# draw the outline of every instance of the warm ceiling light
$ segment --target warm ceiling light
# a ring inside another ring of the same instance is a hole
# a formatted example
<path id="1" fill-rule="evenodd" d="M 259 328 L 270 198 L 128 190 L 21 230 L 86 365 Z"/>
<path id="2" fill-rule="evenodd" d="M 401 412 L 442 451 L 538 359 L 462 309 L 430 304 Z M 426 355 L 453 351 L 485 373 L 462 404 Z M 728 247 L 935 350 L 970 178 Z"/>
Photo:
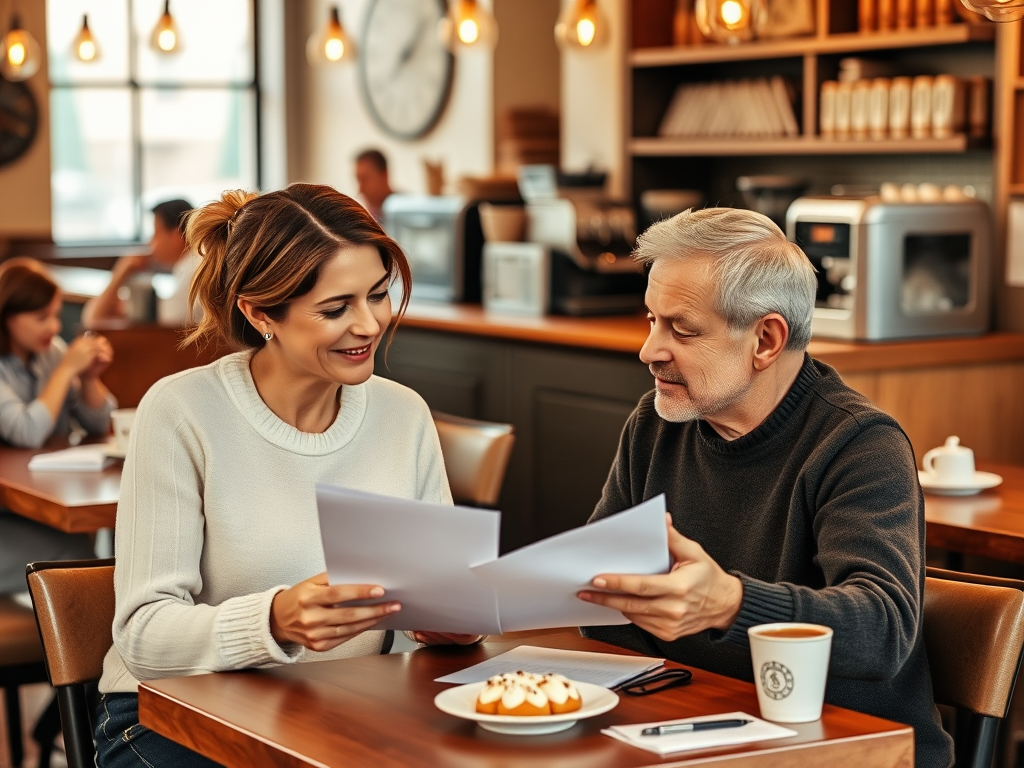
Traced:
<path id="1" fill-rule="evenodd" d="M 588 49 L 599 45 L 604 41 L 607 25 L 599 11 L 596 0 L 572 0 L 561 13 L 555 27 L 555 42 L 564 49 Z"/>
<path id="2" fill-rule="evenodd" d="M 341 22 L 338 6 L 331 6 L 328 21 L 322 32 L 315 32 L 308 38 L 306 52 L 308 62 L 312 65 L 354 60 L 356 53 L 354 42 L 347 34 Z"/>
<path id="3" fill-rule="evenodd" d="M 962 4 L 969 10 L 983 15 L 990 20 L 998 22 L 1009 22 L 1018 21 L 1024 18 L 1024 0 L 961 0 Z"/>
<path id="4" fill-rule="evenodd" d="M 150 40 L 151 47 L 158 53 L 171 53 L 180 50 L 180 35 L 175 21 L 170 11 L 170 0 L 165 0 L 164 11 L 153 30 Z"/>
<path id="5" fill-rule="evenodd" d="M 438 29 L 440 38 L 446 49 L 453 52 L 468 48 L 493 49 L 497 42 L 497 25 L 493 15 L 476 0 L 449 0 L 448 10 L 444 18 L 439 22 Z"/>
<path id="6" fill-rule="evenodd" d="M 99 59 L 99 50 L 88 24 L 88 18 L 87 14 L 83 16 L 82 26 L 75 38 L 72 45 L 72 50 L 75 57 L 81 62 L 90 63 Z"/>
<path id="7" fill-rule="evenodd" d="M 17 14 L 12 16 L 10 29 L 0 42 L 0 74 L 9 81 L 22 81 L 27 79 L 37 72 L 42 62 L 42 53 L 39 45 L 31 34 L 21 26 L 20 19 Z"/>

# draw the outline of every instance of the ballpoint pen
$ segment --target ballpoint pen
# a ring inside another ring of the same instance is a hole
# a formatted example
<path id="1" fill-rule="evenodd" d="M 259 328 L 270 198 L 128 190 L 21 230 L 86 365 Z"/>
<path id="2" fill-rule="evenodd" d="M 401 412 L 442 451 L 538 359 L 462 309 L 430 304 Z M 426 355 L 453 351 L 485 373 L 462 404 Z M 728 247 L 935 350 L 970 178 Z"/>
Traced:
<path id="1" fill-rule="evenodd" d="M 642 729 L 641 736 L 653 736 L 718 729 L 739 727 L 754 721 L 743 719 L 728 719 L 730 720 L 706 721 L 672 724 Z"/>

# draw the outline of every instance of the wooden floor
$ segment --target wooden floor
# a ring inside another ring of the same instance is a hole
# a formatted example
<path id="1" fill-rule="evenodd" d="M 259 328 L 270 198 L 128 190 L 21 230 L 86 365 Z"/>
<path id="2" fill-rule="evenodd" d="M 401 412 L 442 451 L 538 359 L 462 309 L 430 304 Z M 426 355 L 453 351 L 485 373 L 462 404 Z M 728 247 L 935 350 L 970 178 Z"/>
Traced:
<path id="1" fill-rule="evenodd" d="M 37 718 L 50 701 L 51 689 L 47 684 L 21 686 L 21 700 L 23 724 L 23 740 L 25 755 L 23 765 L 15 768 L 36 768 L 38 752 L 35 742 L 31 739 L 31 729 Z M 0 721 L 0 768 L 11 768 L 6 728 L 6 716 L 1 716 Z M 64 753 L 55 749 L 51 758 L 51 768 L 68 768 Z M 0 712 L 3 712 L 3 703 L 0 697 Z"/>

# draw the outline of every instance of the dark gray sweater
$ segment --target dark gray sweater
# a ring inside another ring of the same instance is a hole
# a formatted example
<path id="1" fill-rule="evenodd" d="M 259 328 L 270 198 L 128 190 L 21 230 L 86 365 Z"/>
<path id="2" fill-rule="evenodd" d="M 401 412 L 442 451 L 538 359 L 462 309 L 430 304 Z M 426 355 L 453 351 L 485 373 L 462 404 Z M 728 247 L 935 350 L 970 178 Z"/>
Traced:
<path id="1" fill-rule="evenodd" d="M 734 441 L 723 440 L 706 422 L 669 423 L 655 413 L 653 392 L 644 396 L 626 424 L 615 461 L 592 520 L 603 518 L 664 492 L 677 531 L 698 542 L 719 565 L 741 578 L 745 592 L 739 618 L 727 633 L 711 631 L 666 643 L 632 625 L 584 628 L 584 635 L 747 681 L 753 680 L 746 629 L 757 624 L 782 621 L 814 622 L 834 628 L 826 702 L 911 725 L 915 730 L 917 767 L 944 768 L 952 764 L 952 741 L 939 724 L 920 624 L 924 573 L 924 505 L 910 442 L 897 423 L 843 383 L 834 369 L 807 357 L 793 387 L 773 413 L 754 431 Z"/>

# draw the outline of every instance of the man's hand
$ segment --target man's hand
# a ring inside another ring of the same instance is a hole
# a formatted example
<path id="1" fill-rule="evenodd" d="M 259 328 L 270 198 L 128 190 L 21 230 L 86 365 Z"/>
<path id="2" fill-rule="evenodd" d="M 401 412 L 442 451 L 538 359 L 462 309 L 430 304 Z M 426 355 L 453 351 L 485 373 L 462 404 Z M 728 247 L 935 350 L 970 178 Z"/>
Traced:
<path id="1" fill-rule="evenodd" d="M 118 286 L 125 285 L 131 277 L 147 268 L 149 264 L 149 257 L 142 255 L 134 255 L 120 258 L 115 264 L 112 270 L 112 281 Z"/>
<path id="2" fill-rule="evenodd" d="M 421 631 L 412 632 L 413 637 L 417 642 L 429 645 L 470 645 L 480 642 L 486 636 L 482 635 L 476 635 Z"/>
<path id="3" fill-rule="evenodd" d="M 669 574 L 640 575 L 601 574 L 592 581 L 594 587 L 603 591 L 585 591 L 578 594 L 581 599 L 621 611 L 631 622 L 663 640 L 670 641 L 712 628 L 726 631 L 734 622 L 741 607 L 743 592 L 742 583 L 738 578 L 727 573 L 695 542 L 681 535 L 673 528 L 670 516 L 666 516 L 669 548 L 674 564 Z"/>

